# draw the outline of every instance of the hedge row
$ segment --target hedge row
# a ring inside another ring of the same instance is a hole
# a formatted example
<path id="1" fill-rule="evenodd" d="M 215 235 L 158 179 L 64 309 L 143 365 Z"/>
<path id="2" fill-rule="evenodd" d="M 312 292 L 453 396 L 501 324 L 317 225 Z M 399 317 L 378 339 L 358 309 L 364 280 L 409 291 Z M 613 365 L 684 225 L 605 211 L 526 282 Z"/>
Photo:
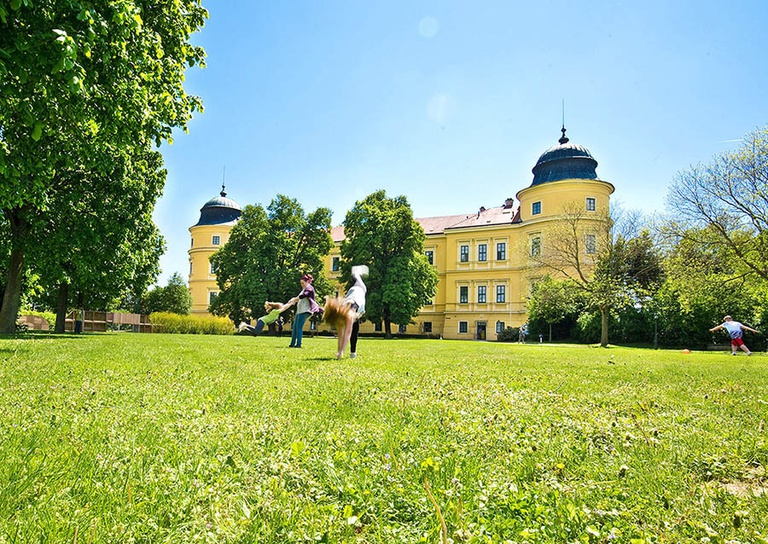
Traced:
<path id="1" fill-rule="evenodd" d="M 149 315 L 150 321 L 154 327 L 154 332 L 158 332 L 176 334 L 204 334 L 227 335 L 234 334 L 235 329 L 231 321 L 227 318 L 204 315 L 200 316 L 192 315 L 183 315 L 167 312 L 156 312 Z"/>

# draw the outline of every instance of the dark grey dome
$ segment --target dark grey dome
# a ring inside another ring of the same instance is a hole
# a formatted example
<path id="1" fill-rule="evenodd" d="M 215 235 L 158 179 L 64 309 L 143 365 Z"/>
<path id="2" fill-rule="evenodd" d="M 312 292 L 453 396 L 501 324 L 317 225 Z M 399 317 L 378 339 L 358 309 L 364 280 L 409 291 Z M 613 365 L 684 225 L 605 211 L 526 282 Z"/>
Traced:
<path id="1" fill-rule="evenodd" d="M 565 135 L 564 126 L 562 130 L 563 136 L 559 139 L 559 144 L 548 149 L 541 155 L 532 171 L 534 175 L 532 185 L 536 185 L 568 179 L 598 179 L 596 172 L 597 162 L 586 148 L 580 145 L 571 143 Z"/>
<path id="2" fill-rule="evenodd" d="M 193 226 L 216 225 L 230 223 L 239 219 L 242 213 L 240 206 L 233 200 L 228 198 L 223 186 L 220 195 L 211 199 L 203 205 L 198 223 Z"/>

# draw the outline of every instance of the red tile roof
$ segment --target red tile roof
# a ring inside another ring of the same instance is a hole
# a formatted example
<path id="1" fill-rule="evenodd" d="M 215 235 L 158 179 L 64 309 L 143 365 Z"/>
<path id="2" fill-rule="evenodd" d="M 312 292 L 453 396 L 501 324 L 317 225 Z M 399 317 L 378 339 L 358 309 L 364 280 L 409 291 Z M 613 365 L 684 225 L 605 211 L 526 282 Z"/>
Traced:
<path id="1" fill-rule="evenodd" d="M 506 208 L 501 206 L 493 208 L 484 208 L 471 214 L 466 214 L 420 218 L 416 218 L 427 236 L 441 234 L 445 231 L 451 229 L 509 224 L 520 222 L 519 207 Z M 331 228 L 331 234 L 334 242 L 339 243 L 345 238 L 343 225 Z"/>

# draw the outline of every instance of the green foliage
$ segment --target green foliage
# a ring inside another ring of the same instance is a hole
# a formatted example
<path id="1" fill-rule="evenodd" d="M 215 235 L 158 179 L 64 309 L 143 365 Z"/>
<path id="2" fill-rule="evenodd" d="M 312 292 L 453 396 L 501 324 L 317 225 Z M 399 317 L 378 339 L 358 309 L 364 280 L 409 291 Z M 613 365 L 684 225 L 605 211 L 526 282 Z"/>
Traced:
<path id="1" fill-rule="evenodd" d="M 226 318 L 218 317 L 207 315 L 181 315 L 177 313 L 165 312 L 158 312 L 150 314 L 149 318 L 153 326 L 157 327 L 157 332 L 172 334 L 197 334 L 220 335 L 230 335 L 234 334 L 235 330 L 230 320 Z"/>
<path id="2" fill-rule="evenodd" d="M 22 313 L 25 315 L 38 316 L 43 317 L 48 323 L 50 328 L 53 329 L 55 324 L 56 319 L 56 315 L 51 312 L 44 312 L 27 309 L 23 309 Z"/>
<path id="3" fill-rule="evenodd" d="M 0 313 L 0 330 L 10 331 L 20 304 L 26 254 L 45 238 L 46 225 L 59 224 L 60 215 L 66 216 L 66 205 L 73 194 L 84 192 L 99 196 L 116 194 L 110 190 L 115 164 L 119 167 L 151 152 L 165 140 L 170 140 L 174 128 L 185 129 L 193 111 L 201 109 L 201 100 L 183 91 L 184 71 L 189 67 L 203 64 L 204 50 L 189 43 L 191 35 L 202 26 L 208 14 L 198 0 L 164 0 L 159 3 L 140 0 L 92 2 L 75 0 L 42 2 L 14 1 L 0 13 L 0 133 L 0 209 L 9 222 L 11 252 L 6 278 L 6 293 Z M 144 246 L 156 249 L 158 236 L 144 221 L 135 236 L 144 235 Z M 136 199 L 137 210 L 150 214 L 156 196 Z M 151 272 L 152 262 L 136 255 L 144 273 Z M 123 195 L 129 199 L 142 183 L 135 179 L 136 184 Z M 46 249 L 54 251 L 62 236 L 55 236 Z M 89 213 L 109 210 L 111 203 L 107 201 Z M 110 247 L 119 255 L 129 251 L 119 244 Z M 132 216 L 122 222 L 130 228 L 135 224 Z M 78 261 L 77 252 L 85 247 L 73 248 L 73 260 Z M 90 284 L 84 279 L 77 287 L 82 290 Z M 77 231 L 85 228 L 83 223 L 75 222 Z M 61 229 L 71 227 L 65 222 Z"/>
<path id="4" fill-rule="evenodd" d="M 210 259 L 215 267 L 220 293 L 211 306 L 211 311 L 217 315 L 227 315 L 236 323 L 263 315 L 263 305 L 266 300 L 285 302 L 300 292 L 300 276 L 309 273 L 313 275 L 317 298 L 331 291 L 324 273 L 324 259 L 334 245 L 330 235 L 332 212 L 326 208 L 319 208 L 307 215 L 297 200 L 278 194 L 266 210 L 261 205 L 246 205 L 241 217 L 231 231 L 229 241 Z"/>
<path id="5" fill-rule="evenodd" d="M 662 279 L 661 255 L 648 231 L 634 229 L 635 217 L 617 210 L 612 218 L 606 211 L 599 214 L 587 213 L 582 205 L 570 204 L 563 207 L 559 220 L 549 228 L 543 250 L 537 255 L 531 256 L 532 261 L 544 268 L 569 281 L 581 292 L 580 298 L 587 309 L 594 309 L 600 312 L 601 323 L 600 344 L 604 347 L 608 345 L 610 313 L 634 305 L 648 297 Z M 594 240 L 593 248 L 588 248 L 585 242 L 591 236 Z"/>
<path id="6" fill-rule="evenodd" d="M 140 313 L 145 314 L 149 314 L 159 312 L 165 312 L 186 315 L 190 313 L 192 302 L 191 294 L 184 280 L 179 273 L 174 273 L 164 288 L 159 286 L 143 295 L 140 301 Z"/>
<path id="7" fill-rule="evenodd" d="M 669 204 L 675 218 L 667 223 L 667 230 L 677 236 L 692 242 L 713 246 L 728 253 L 743 271 L 768 281 L 768 127 L 763 127 L 745 135 L 738 150 L 717 155 L 709 163 L 696 165 L 676 175 L 670 189 Z"/>
<path id="8" fill-rule="evenodd" d="M 550 342 L 552 339 L 551 329 L 554 324 L 561 322 L 567 318 L 576 316 L 584 305 L 582 292 L 570 281 L 556 280 L 548 275 L 542 278 L 535 283 L 526 304 L 529 322 L 534 323 L 540 320 L 547 325 Z M 535 332 L 538 328 L 534 326 L 530 332 Z"/>
<path id="9" fill-rule="evenodd" d="M 362 338 L 355 362 L 334 360 L 335 339 L 306 338 L 303 350 L 286 349 L 284 340 L 268 337 L 99 334 L 76 337 L 35 335 L 34 340 L 0 338 L 0 351 L 6 359 L 0 367 L 0 539 L 19 542 L 83 542 L 360 543 L 441 542 L 441 516 L 449 539 L 456 543 L 551 542 L 764 542 L 768 505 L 764 497 L 768 447 L 763 424 L 768 387 L 768 363 L 765 356 L 731 357 L 725 354 L 634 349 L 412 340 L 389 342 Z"/>
<path id="10" fill-rule="evenodd" d="M 350 266 L 365 264 L 369 267 L 369 275 L 364 279 L 368 290 L 366 298 L 366 318 L 375 322 L 384 322 L 386 335 L 391 336 L 391 323 L 407 325 L 435 295 L 438 278 L 436 270 L 428 261 L 423 249 L 425 237 L 423 229 L 413 218 L 411 208 L 405 196 L 388 198 L 382 189 L 357 202 L 347 214 L 344 222 L 345 238 L 341 245 L 341 281 L 350 281 Z"/>
<path id="11" fill-rule="evenodd" d="M 507 327 L 500 331 L 497 336 L 497 340 L 500 342 L 517 342 L 519 339 L 519 328 L 515 327 Z"/>
<path id="12" fill-rule="evenodd" d="M 161 194 L 165 179 L 162 158 L 157 151 L 137 152 L 130 157 L 116 155 L 109 174 L 73 172 L 65 174 L 73 177 L 72 190 L 51 205 L 31 236 L 35 243 L 27 251 L 30 266 L 39 276 L 45 290 L 40 299 L 52 308 L 62 303 L 61 313 L 76 305 L 75 296 L 82 292 L 85 306 L 92 309 L 112 309 L 119 300 L 142 293 L 158 274 L 160 256 L 164 250 L 164 241 L 152 219 L 155 201 Z M 58 300 L 62 284 L 68 292 L 68 297 Z M 100 186 L 98 191 L 92 190 L 95 185 Z"/>

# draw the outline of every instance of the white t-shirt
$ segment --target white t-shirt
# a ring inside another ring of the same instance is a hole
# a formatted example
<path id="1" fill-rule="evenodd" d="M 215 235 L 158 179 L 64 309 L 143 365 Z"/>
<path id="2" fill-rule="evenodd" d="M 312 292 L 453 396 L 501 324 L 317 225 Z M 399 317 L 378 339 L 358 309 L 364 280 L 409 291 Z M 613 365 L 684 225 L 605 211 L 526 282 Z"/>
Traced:
<path id="1" fill-rule="evenodd" d="M 732 338 L 742 338 L 742 325 L 740 322 L 732 321 L 727 321 L 722 324 L 722 327 L 726 329 L 729 333 Z"/>
<path id="2" fill-rule="evenodd" d="M 365 302 L 366 288 L 356 285 L 348 290 L 345 296 L 344 301 L 349 303 L 353 303 L 357 304 L 358 308 L 357 312 L 358 318 L 364 314 L 365 310 Z"/>

